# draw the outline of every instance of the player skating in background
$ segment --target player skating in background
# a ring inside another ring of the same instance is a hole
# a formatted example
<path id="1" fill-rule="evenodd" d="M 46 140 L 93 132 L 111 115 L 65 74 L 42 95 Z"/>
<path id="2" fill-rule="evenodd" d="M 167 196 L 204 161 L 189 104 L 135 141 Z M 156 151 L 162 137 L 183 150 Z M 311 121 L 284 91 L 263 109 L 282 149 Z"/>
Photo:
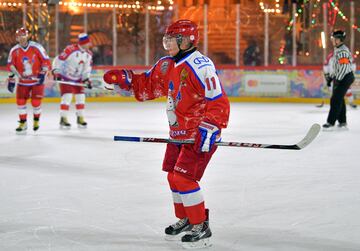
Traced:
<path id="1" fill-rule="evenodd" d="M 77 123 L 80 128 L 86 128 L 87 124 L 84 119 L 85 99 L 85 92 L 84 87 L 91 89 L 92 87 L 90 77 L 92 66 L 92 54 L 90 50 L 91 42 L 88 35 L 83 33 L 78 36 L 78 43 L 67 46 L 61 54 L 56 57 L 53 62 L 53 70 L 54 80 L 60 84 L 61 101 L 60 110 L 60 127 L 63 129 L 70 129 L 71 125 L 68 120 L 68 114 L 73 95 L 75 96 L 75 103 L 77 119 Z"/>
<path id="2" fill-rule="evenodd" d="M 131 71 L 125 69 L 108 71 L 104 76 L 105 82 L 127 90 L 133 91 L 137 101 L 144 101 L 153 99 L 163 96 L 167 96 L 167 112 L 170 131 L 170 138 L 177 139 L 195 139 L 195 145 L 168 144 L 166 150 L 162 169 L 168 173 L 167 178 L 172 192 L 175 216 L 180 220 L 165 229 L 166 238 L 177 238 L 186 233 L 181 239 L 183 247 L 203 247 L 209 245 L 209 239 L 212 234 L 209 225 L 208 214 L 199 183 L 208 164 L 217 147 L 214 143 L 220 139 L 221 129 L 227 126 L 229 115 L 229 102 L 218 78 L 214 64 L 209 58 L 201 54 L 196 48 L 199 37 L 197 25 L 189 20 L 179 20 L 169 26 L 163 39 L 163 46 L 170 56 L 162 58 L 147 72 L 140 74 L 135 74 Z"/>
<path id="3" fill-rule="evenodd" d="M 20 28 L 16 30 L 16 41 L 19 43 L 11 49 L 9 54 L 7 66 L 9 71 L 10 71 L 8 81 L 8 89 L 10 92 L 14 92 L 17 77 L 18 81 L 16 91 L 16 100 L 19 116 L 19 125 L 16 129 L 16 132 L 20 134 L 26 132 L 27 128 L 27 109 L 26 104 L 28 99 L 31 98 L 31 102 L 33 109 L 33 130 L 37 131 L 40 126 L 39 121 L 41 113 L 41 104 L 44 93 L 44 81 L 47 73 L 51 66 L 49 58 L 44 48 L 40 44 L 33 41 L 29 41 L 29 32 L 24 28 Z"/>
<path id="4" fill-rule="evenodd" d="M 333 78 L 333 88 L 332 95 L 330 101 L 330 110 L 327 118 L 327 122 L 323 126 L 324 129 L 330 129 L 334 126 L 336 121 L 338 121 L 338 126 L 341 128 L 346 128 L 347 124 L 345 99 L 344 98 L 348 90 L 355 79 L 353 71 L 352 60 L 351 53 L 347 47 L 344 43 L 346 36 L 346 32 L 339 30 L 332 32 L 331 40 L 334 47 L 334 54 L 330 61 L 332 67 L 329 72 L 328 81 Z"/>
<path id="5" fill-rule="evenodd" d="M 333 77 L 331 77 L 334 71 L 333 67 L 334 59 L 333 55 L 333 51 L 329 53 L 323 67 L 324 77 L 326 81 L 326 84 L 328 88 L 330 93 L 332 93 L 332 87 Z M 349 88 L 345 96 L 347 99 L 350 106 L 355 109 L 357 108 L 357 106 L 354 102 L 354 97 L 351 88 Z M 324 103 L 324 101 L 322 101 L 322 103 L 316 107 L 323 107 Z M 356 66 L 354 63 L 352 66 L 354 72 L 355 72 Z"/>

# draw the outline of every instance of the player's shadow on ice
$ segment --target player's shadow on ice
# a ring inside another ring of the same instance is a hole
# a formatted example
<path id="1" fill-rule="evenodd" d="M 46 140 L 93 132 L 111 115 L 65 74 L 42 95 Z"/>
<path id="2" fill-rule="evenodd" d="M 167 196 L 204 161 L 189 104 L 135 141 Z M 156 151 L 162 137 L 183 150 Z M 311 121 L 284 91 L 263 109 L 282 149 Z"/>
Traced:
<path id="1" fill-rule="evenodd" d="M 24 224 L 12 223 L 2 224 L 2 236 L 7 236 L 6 242 L 0 244 L 0 248 L 5 248 L 1 250 L 49 250 L 49 248 L 62 251 L 74 250 L 81 251 L 99 251 L 103 250 L 110 251 L 128 251 L 152 250 L 156 251 L 181 250 L 180 242 L 166 242 L 162 233 L 152 232 L 148 233 L 140 231 L 141 227 L 138 229 L 129 230 L 130 222 L 114 222 L 112 229 L 107 229 L 102 227 L 92 226 L 88 226 L 76 227 L 63 227 L 64 223 L 70 225 L 76 224 L 76 222 L 69 223 L 65 217 L 60 215 L 57 220 L 62 222 L 62 226 L 57 226 L 53 224 L 42 223 L 41 225 Z M 52 211 L 46 210 L 48 218 Z M 59 216 L 59 212 L 53 212 L 53 213 Z"/>
<path id="2" fill-rule="evenodd" d="M 315 108 L 317 109 L 309 110 L 305 111 L 304 113 L 313 114 L 328 114 L 329 110 L 329 108 Z"/>
<path id="3" fill-rule="evenodd" d="M 329 238 L 316 236 L 311 236 L 312 232 L 304 233 L 297 231 L 284 229 L 262 228 L 244 228 L 230 229 L 228 227 L 222 235 L 220 230 L 217 231 L 221 236 L 214 235 L 213 241 L 212 241 L 217 250 L 247 250 L 251 251 L 258 250 L 302 250 L 309 250 L 317 251 L 321 250 L 332 251 L 356 251 L 360 250 L 360 243 L 337 240 Z M 216 243 L 216 240 L 226 239 L 218 243 Z"/>

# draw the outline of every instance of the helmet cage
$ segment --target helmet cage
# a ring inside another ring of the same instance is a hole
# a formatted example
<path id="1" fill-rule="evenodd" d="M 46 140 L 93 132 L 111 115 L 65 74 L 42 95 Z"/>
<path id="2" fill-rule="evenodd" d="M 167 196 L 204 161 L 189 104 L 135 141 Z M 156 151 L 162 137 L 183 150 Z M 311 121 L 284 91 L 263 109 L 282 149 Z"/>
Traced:
<path id="1" fill-rule="evenodd" d="M 183 41 L 183 35 L 179 34 L 174 35 L 170 34 L 165 34 L 163 38 L 163 46 L 165 50 L 168 50 L 169 49 L 168 44 L 169 43 L 171 39 L 175 38 L 176 39 L 176 43 L 178 46 L 180 50 L 180 46 Z"/>

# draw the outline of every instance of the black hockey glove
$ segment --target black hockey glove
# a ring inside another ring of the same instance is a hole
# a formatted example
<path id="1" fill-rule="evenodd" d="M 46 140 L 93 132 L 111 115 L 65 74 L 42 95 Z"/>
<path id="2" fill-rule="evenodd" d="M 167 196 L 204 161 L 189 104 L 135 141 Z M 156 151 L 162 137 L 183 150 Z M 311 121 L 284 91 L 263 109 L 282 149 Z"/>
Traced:
<path id="1" fill-rule="evenodd" d="M 53 76 L 54 81 L 61 81 L 62 80 L 58 70 L 55 69 L 51 71 L 51 72 Z"/>
<path id="2" fill-rule="evenodd" d="M 38 74 L 39 84 L 43 84 L 45 80 L 46 72 L 44 71 L 42 71 Z"/>
<path id="3" fill-rule="evenodd" d="M 82 81 L 86 86 L 86 88 L 91 89 L 92 89 L 92 84 L 90 80 L 88 79 L 86 79 Z"/>
<path id="4" fill-rule="evenodd" d="M 331 75 L 327 73 L 325 74 L 324 75 L 324 76 L 326 80 L 326 84 L 329 88 L 330 87 L 333 80 L 334 79 L 330 76 Z"/>
<path id="5" fill-rule="evenodd" d="M 16 82 L 15 77 L 14 79 L 14 74 L 10 75 L 9 75 L 8 79 L 7 82 L 8 80 L 7 88 L 9 92 L 13 93 L 15 88 Z"/>

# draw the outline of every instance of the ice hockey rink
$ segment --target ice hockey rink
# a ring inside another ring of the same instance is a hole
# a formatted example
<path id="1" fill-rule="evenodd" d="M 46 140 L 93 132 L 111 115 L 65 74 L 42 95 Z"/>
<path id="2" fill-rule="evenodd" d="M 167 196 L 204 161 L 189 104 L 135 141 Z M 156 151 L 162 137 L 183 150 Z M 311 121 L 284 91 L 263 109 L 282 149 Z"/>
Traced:
<path id="1" fill-rule="evenodd" d="M 152 250 L 157 251 L 182 250 L 181 242 L 169 242 L 164 240 L 164 228 L 177 220 L 173 215 L 172 200 L 165 174 L 161 170 L 165 144 L 121 142 L 113 142 L 113 135 L 157 137 L 167 137 L 168 128 L 164 103 L 91 103 L 87 104 L 86 117 L 89 127 L 84 130 L 76 128 L 73 106 L 70 119 L 74 127 L 68 131 L 59 130 L 58 104 L 44 103 L 40 132 L 33 134 L 31 119 L 27 135 L 16 135 L 17 113 L 15 104 L 1 104 L 0 157 L 0 251 L 35 251 L 39 250 L 64 251 L 129 251 Z M 255 251 L 275 250 L 292 251 L 333 251 L 360 250 L 360 166 L 359 162 L 360 122 L 360 110 L 348 109 L 349 131 L 322 132 L 306 149 L 297 151 L 227 147 L 220 147 L 209 165 L 201 183 L 207 206 L 210 210 L 210 225 L 213 233 L 211 250 L 222 251 L 234 250 Z M 301 140 L 313 123 L 324 124 L 329 107 L 318 108 L 313 104 L 232 103 L 229 127 L 223 131 L 223 140 L 256 143 L 293 144 Z"/>

